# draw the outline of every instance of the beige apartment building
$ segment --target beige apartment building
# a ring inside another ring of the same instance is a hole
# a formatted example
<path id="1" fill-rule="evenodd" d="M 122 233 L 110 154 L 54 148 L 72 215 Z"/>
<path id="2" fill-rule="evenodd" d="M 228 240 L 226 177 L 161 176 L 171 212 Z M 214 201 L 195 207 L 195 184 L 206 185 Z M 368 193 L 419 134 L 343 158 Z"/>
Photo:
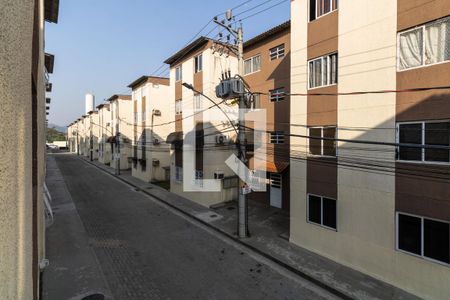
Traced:
<path id="1" fill-rule="evenodd" d="M 0 161 L 0 267 L 0 299 L 38 299 L 40 294 L 40 285 L 42 273 L 45 267 L 45 228 L 43 187 L 45 180 L 46 132 L 46 89 L 48 82 L 48 75 L 53 70 L 53 59 L 45 60 L 44 45 L 45 21 L 57 23 L 58 17 L 58 1 L 26 0 L 21 1 L 5 0 L 1 3 L 2 17 L 0 21 L 1 40 L 0 61 L 0 104 L 0 150 L 2 154 Z"/>
<path id="2" fill-rule="evenodd" d="M 215 96 L 215 89 L 224 73 L 229 71 L 231 75 L 237 73 L 237 59 L 233 53 L 218 41 L 204 37 L 200 37 L 169 58 L 164 62 L 170 65 L 170 105 L 175 121 L 174 132 L 168 137 L 167 142 L 171 144 L 171 192 L 178 194 L 202 205 L 207 206 L 238 199 L 238 193 L 236 176 L 233 172 L 224 162 L 235 152 L 235 146 L 236 134 L 228 120 L 212 120 L 206 116 L 210 111 L 214 112 L 214 119 L 221 119 L 217 117 L 222 113 L 217 108 L 209 109 L 213 105 L 211 101 L 218 102 L 231 118 L 233 122 L 237 121 L 237 105 L 228 106 Z M 192 144 L 188 145 L 184 142 L 184 134 L 192 134 L 196 142 L 195 149 Z M 188 170 L 190 177 L 189 188 L 185 189 L 184 182 L 189 179 L 183 177 L 183 167 Z M 203 180 L 210 180 L 212 185 L 216 186 L 215 191 L 206 191 Z M 186 132 L 187 122 L 191 122 L 190 127 L 193 131 Z M 182 85 L 184 84 L 191 85 L 193 89 Z M 186 161 L 185 157 L 190 157 Z"/>
<path id="3" fill-rule="evenodd" d="M 378 1 L 292 0 L 291 5 L 291 93 L 291 179 L 291 212 L 290 241 L 307 249 L 427 299 L 447 299 L 450 294 L 449 234 L 450 230 L 450 154 L 448 149 L 450 133 L 450 89 L 426 89 L 450 84 L 450 6 L 447 0 L 382 0 Z M 425 90 L 407 91 L 416 88 L 425 88 Z"/>
<path id="4" fill-rule="evenodd" d="M 99 139 L 100 135 L 99 126 L 99 118 L 98 111 L 92 111 L 88 113 L 90 126 L 89 129 L 89 138 L 88 136 L 89 142 L 89 156 L 91 160 L 98 160 L 99 154 Z"/>
<path id="5" fill-rule="evenodd" d="M 284 94 L 290 92 L 290 23 L 289 21 L 272 28 L 244 43 L 244 78 L 253 94 L 252 108 L 266 110 L 267 147 L 266 177 L 263 181 L 267 182 L 267 192 L 252 192 L 248 197 L 276 208 L 281 208 L 288 211 L 290 202 L 289 149 L 290 115 L 290 97 Z M 250 159 L 250 169 L 254 169 L 253 159 Z"/>
<path id="6" fill-rule="evenodd" d="M 110 165 L 111 161 L 111 152 L 112 154 L 111 144 L 107 142 L 108 138 L 112 136 L 111 125 L 111 119 L 110 104 L 106 104 L 102 103 L 96 107 L 98 111 L 99 117 L 99 122 L 98 126 L 99 132 L 99 154 L 98 161 L 106 165 Z"/>
<path id="7" fill-rule="evenodd" d="M 112 95 L 107 101 L 109 104 L 109 109 L 110 116 L 109 121 L 103 126 L 108 138 L 106 139 L 104 147 L 110 147 L 110 161 L 111 167 L 118 168 L 122 170 L 126 170 L 131 168 L 131 164 L 129 160 L 131 156 L 131 144 L 133 133 L 133 128 L 129 125 L 132 120 L 132 103 L 130 95 Z M 108 111 L 108 110 L 107 109 L 102 112 Z M 103 119 L 104 121 L 108 119 Z"/>
<path id="8" fill-rule="evenodd" d="M 168 181 L 170 176 L 170 151 L 169 146 L 165 143 L 167 137 L 173 130 L 174 126 L 173 122 L 174 118 L 169 96 L 169 79 L 160 77 L 148 76 L 142 76 L 131 83 L 128 87 L 132 89 L 132 99 L 130 115 L 133 118 L 125 123 L 130 130 L 130 140 L 133 142 L 127 145 L 130 152 L 130 161 L 132 165 L 132 176 L 148 182 Z"/>

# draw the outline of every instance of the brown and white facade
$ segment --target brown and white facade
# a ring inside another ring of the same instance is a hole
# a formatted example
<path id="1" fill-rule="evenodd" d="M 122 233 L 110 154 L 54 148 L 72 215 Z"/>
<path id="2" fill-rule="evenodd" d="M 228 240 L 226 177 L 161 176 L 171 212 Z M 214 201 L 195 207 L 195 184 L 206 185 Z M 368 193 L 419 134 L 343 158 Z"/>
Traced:
<path id="1" fill-rule="evenodd" d="M 130 146 L 133 135 L 133 128 L 129 125 L 132 121 L 132 103 L 130 95 L 112 95 L 107 101 L 109 104 L 109 109 L 105 109 L 104 113 L 109 112 L 110 115 L 108 120 L 107 116 L 103 116 L 103 122 L 110 121 L 103 125 L 102 125 L 108 137 L 104 143 L 103 149 L 110 155 L 109 160 L 111 167 L 118 168 L 122 170 L 126 170 L 131 168 L 131 163 L 128 161 L 132 151 Z M 109 151 L 105 149 L 109 147 Z"/>
<path id="2" fill-rule="evenodd" d="M 285 22 L 247 41 L 244 45 L 244 78 L 253 94 L 252 108 L 265 110 L 266 114 L 267 146 L 266 178 L 263 180 L 268 183 L 266 192 L 253 192 L 248 197 L 274 207 L 289 210 L 290 201 L 289 153 L 290 111 L 290 97 L 284 94 L 290 92 L 290 22 Z M 253 159 L 250 159 L 250 169 L 254 168 Z"/>
<path id="3" fill-rule="evenodd" d="M 219 42 L 205 37 L 200 37 L 169 58 L 164 62 L 170 65 L 170 105 L 176 121 L 174 131 L 168 138 L 168 142 L 172 144 L 171 151 L 171 192 L 181 195 L 204 206 L 207 206 L 238 199 L 237 182 L 235 174 L 225 163 L 229 156 L 234 153 L 236 135 L 229 121 L 220 121 L 207 119 L 204 110 L 220 112 L 217 108 L 209 109 L 213 104 L 207 97 L 217 103 L 223 102 L 215 96 L 215 89 L 225 71 L 236 74 L 238 66 L 236 57 Z M 195 149 L 189 149 L 184 143 L 184 134 L 195 134 L 196 145 Z M 202 180 L 214 180 L 218 187 L 217 191 L 203 191 Z M 188 191 L 184 187 L 184 181 L 189 180 L 183 177 L 183 168 L 189 170 L 192 180 L 189 184 L 196 186 Z M 237 116 L 237 106 L 228 106 L 222 103 L 220 106 L 232 116 Z M 187 130 L 185 127 L 186 122 L 192 122 L 193 126 Z M 183 83 L 191 85 L 194 90 L 186 87 Z M 196 158 L 186 160 L 182 157 L 189 157 Z"/>
<path id="4" fill-rule="evenodd" d="M 142 76 L 131 83 L 128 87 L 132 89 L 132 95 L 131 112 L 132 120 L 126 123 L 131 131 L 132 146 L 130 149 L 130 159 L 133 176 L 148 182 L 168 181 L 170 177 L 170 153 L 169 146 L 165 142 L 168 135 L 173 131 L 174 125 L 174 117 L 169 97 L 170 91 L 168 78 L 149 76 Z"/>
<path id="5" fill-rule="evenodd" d="M 333 0 L 292 0 L 291 92 L 297 95 L 291 97 L 291 212 L 290 241 L 303 247 L 425 298 L 444 299 L 450 295 L 450 252 L 449 247 L 450 225 L 450 153 L 448 149 L 450 136 L 450 89 L 407 91 L 411 89 L 447 86 L 450 81 L 450 6 L 447 0 L 428 1 L 424 0 L 339 1 Z M 344 93 L 361 92 L 352 96 Z M 401 144 L 414 144 L 408 148 Z"/>

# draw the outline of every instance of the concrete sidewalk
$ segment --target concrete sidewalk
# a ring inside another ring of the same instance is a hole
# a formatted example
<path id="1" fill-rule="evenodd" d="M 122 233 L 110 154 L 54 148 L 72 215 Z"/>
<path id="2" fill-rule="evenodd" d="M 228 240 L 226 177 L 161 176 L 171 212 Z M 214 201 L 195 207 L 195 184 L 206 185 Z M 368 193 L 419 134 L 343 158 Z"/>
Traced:
<path id="1" fill-rule="evenodd" d="M 260 207 L 255 203 L 250 204 L 249 223 L 252 236 L 246 239 L 237 239 L 236 234 L 236 203 L 231 203 L 217 209 L 208 209 L 187 199 L 172 193 L 158 186 L 143 181 L 131 176 L 131 171 L 122 171 L 120 176 L 116 176 L 113 168 L 102 164 L 97 161 L 91 162 L 80 156 L 85 161 L 92 164 L 147 194 L 215 229 L 219 233 L 224 234 L 240 243 L 301 276 L 343 298 L 358 299 L 419 299 L 419 298 L 403 290 L 397 288 L 382 281 L 369 276 L 297 246 L 288 242 L 288 228 L 289 216 L 279 210 Z"/>
<path id="2" fill-rule="evenodd" d="M 46 255 L 51 264 L 45 269 L 43 277 L 43 299 L 55 300 L 66 299 L 80 299 L 95 294 L 100 294 L 104 295 L 106 299 L 112 299 L 110 291 L 102 272 L 96 256 L 91 246 L 92 241 L 89 240 L 88 236 L 62 176 L 53 156 L 48 154 L 47 163 L 47 177 L 46 179 L 49 191 L 52 197 L 52 201 L 51 205 L 54 213 L 54 222 L 46 231 Z"/>

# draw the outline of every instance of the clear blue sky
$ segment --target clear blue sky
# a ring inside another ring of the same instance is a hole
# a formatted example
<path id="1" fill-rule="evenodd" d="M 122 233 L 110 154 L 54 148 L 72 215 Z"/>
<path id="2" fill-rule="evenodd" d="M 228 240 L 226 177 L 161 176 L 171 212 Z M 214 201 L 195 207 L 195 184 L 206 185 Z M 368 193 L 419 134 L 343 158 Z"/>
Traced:
<path id="1" fill-rule="evenodd" d="M 48 95 L 52 98 L 49 123 L 65 126 L 82 115 L 84 111 L 84 93 L 93 92 L 96 96 L 96 105 L 115 93 L 130 93 L 126 86 L 138 77 L 151 74 L 162 64 L 164 60 L 179 50 L 214 16 L 247 1 L 244 0 L 167 0 L 163 1 L 149 0 L 60 0 L 59 24 L 46 24 L 46 51 L 55 55 L 55 68 L 50 80 L 53 84 L 53 92 Z M 253 17 L 243 21 L 245 40 L 289 19 L 290 13 L 290 0 L 253 0 L 236 10 L 235 14 L 262 4 L 261 6 L 241 15 L 239 19 L 280 3 L 281 4 Z M 212 23 L 202 34 L 205 34 L 214 27 Z"/>

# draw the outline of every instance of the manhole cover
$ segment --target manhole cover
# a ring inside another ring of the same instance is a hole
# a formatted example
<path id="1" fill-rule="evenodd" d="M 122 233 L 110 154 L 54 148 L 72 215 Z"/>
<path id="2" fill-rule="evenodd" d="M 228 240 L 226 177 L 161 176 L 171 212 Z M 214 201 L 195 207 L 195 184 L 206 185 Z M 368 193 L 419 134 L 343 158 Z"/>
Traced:
<path id="1" fill-rule="evenodd" d="M 87 296 L 81 299 L 84 300 L 105 300 L 105 296 L 102 294 L 94 294 Z"/>

